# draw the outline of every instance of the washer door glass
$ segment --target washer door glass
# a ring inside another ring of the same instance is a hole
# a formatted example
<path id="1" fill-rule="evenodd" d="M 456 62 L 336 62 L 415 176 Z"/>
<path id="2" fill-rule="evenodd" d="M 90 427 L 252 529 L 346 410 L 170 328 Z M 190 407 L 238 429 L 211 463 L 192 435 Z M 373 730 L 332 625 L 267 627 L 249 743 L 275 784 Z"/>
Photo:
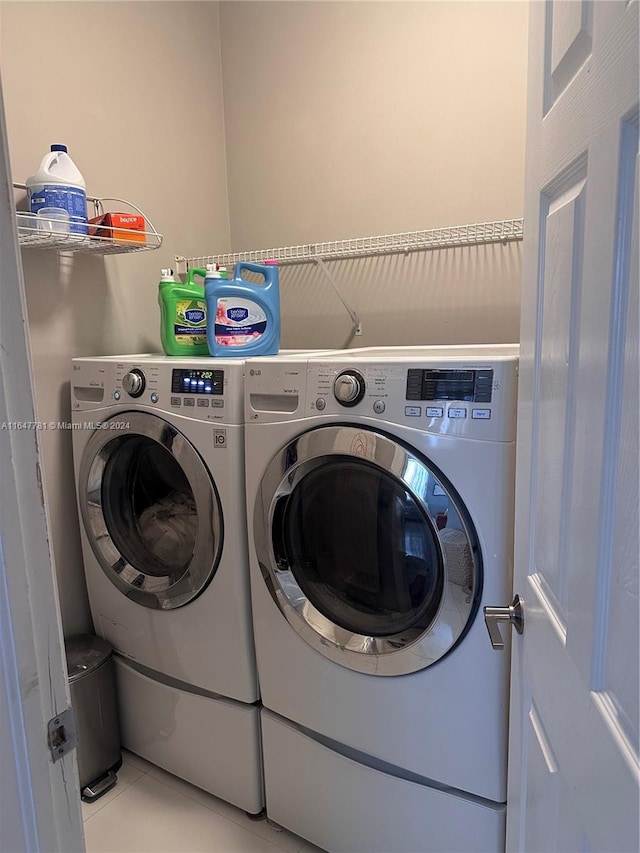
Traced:
<path id="1" fill-rule="evenodd" d="M 197 452 L 181 433 L 159 417 L 142 413 L 126 413 L 106 421 L 90 440 L 84 453 L 80 479 L 80 504 L 86 531 L 93 550 L 101 566 L 111 581 L 129 597 L 148 607 L 166 609 L 182 606 L 197 596 L 210 581 L 218 565 L 222 544 L 222 517 L 219 499 L 209 473 Z"/>
<path id="2" fill-rule="evenodd" d="M 300 436 L 273 459 L 263 479 L 254 520 L 257 548 L 262 571 L 272 596 L 292 626 L 318 651 L 351 669 L 385 675 L 413 672 L 436 662 L 453 649 L 466 633 L 477 611 L 481 584 L 481 562 L 476 534 L 458 495 L 440 472 L 426 460 L 380 432 L 346 427 L 323 427 Z"/>

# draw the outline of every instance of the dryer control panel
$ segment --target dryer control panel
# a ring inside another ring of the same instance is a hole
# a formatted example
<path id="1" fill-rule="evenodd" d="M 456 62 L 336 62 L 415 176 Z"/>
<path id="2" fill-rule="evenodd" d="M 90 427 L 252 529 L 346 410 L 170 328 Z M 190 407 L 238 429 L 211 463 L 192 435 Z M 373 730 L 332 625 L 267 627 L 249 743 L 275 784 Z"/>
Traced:
<path id="1" fill-rule="evenodd" d="M 481 359 L 458 354 L 452 357 L 420 358 L 412 354 L 412 358 L 391 355 L 387 358 L 354 354 L 350 359 L 348 351 L 308 361 L 305 415 L 310 416 L 340 418 L 346 421 L 365 418 L 392 424 L 400 424 L 426 432 L 463 436 L 480 440 L 515 441 L 518 357 L 512 354 Z"/>
<path id="2" fill-rule="evenodd" d="M 290 420 L 303 414 L 306 396 L 307 362 L 305 358 L 252 358 L 247 364 L 245 380 L 245 423 L 270 423 Z"/>
<path id="3" fill-rule="evenodd" d="M 424 369 L 412 368 L 407 371 L 406 399 L 419 401 L 452 400 L 481 403 L 491 403 L 492 399 L 493 377 L 494 370 L 490 368 L 474 370 L 469 370 L 457 368 L 430 368 Z"/>

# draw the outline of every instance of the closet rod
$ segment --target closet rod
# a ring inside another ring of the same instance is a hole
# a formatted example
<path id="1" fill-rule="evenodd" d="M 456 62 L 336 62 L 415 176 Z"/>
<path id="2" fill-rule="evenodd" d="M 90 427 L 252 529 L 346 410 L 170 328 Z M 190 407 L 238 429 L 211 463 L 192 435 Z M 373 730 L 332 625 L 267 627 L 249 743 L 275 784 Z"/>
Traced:
<path id="1" fill-rule="evenodd" d="M 178 273 L 186 273 L 188 268 L 201 267 L 214 263 L 224 266 L 231 266 L 239 262 L 253 262 L 260 263 L 267 259 L 278 260 L 280 264 L 297 264 L 313 262 L 319 259 L 328 260 L 369 257 L 382 255 L 497 243 L 505 243 L 523 240 L 523 219 L 511 219 L 418 231 L 283 247 L 187 258 L 176 256 L 176 265 Z"/>

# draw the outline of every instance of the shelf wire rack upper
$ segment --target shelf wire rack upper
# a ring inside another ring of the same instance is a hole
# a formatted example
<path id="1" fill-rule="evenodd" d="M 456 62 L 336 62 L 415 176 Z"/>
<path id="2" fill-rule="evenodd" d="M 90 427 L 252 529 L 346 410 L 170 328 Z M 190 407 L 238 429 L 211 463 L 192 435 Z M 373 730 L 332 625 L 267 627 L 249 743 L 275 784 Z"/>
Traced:
<path id="1" fill-rule="evenodd" d="M 281 264 L 295 264 L 316 262 L 320 260 L 336 260 L 344 258 L 356 258 L 495 243 L 505 243 L 523 240 L 523 218 L 444 227 L 434 229 L 324 242 L 277 248 L 271 248 L 196 257 L 186 259 L 178 257 L 178 261 L 186 261 L 187 268 L 202 267 L 214 263 L 224 266 L 232 265 L 241 262 L 253 262 L 260 263 L 267 259 L 277 260 Z"/>

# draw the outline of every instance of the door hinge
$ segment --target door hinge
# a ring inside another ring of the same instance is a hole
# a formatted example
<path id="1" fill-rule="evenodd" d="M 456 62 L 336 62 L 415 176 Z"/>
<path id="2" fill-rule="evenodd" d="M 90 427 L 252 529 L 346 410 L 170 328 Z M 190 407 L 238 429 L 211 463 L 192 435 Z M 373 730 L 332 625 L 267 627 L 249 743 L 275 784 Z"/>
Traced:
<path id="1" fill-rule="evenodd" d="M 59 714 L 55 716 L 48 722 L 47 733 L 47 742 L 52 755 L 53 762 L 57 761 L 63 757 L 77 746 L 78 739 L 76 722 L 73 708 L 69 707 Z"/>

